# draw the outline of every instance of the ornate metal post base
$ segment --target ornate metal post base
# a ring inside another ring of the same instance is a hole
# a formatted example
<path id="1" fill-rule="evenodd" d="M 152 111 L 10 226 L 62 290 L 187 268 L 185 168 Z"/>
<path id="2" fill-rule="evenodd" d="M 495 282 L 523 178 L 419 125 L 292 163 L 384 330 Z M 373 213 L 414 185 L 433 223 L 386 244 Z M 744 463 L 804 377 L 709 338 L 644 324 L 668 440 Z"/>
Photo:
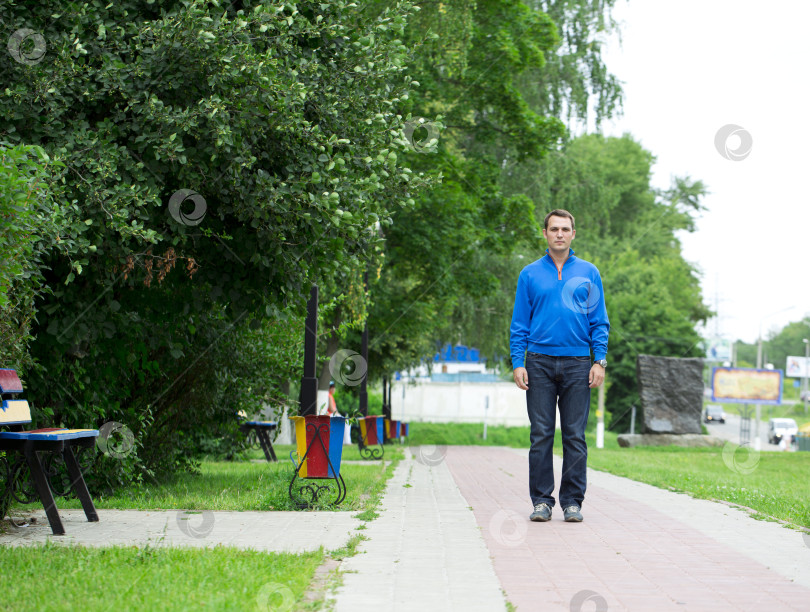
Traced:
<path id="1" fill-rule="evenodd" d="M 383 458 L 384 454 L 384 447 L 381 445 L 377 445 L 369 446 L 364 444 L 362 438 L 357 445 L 362 459 L 367 460 L 379 460 Z"/>

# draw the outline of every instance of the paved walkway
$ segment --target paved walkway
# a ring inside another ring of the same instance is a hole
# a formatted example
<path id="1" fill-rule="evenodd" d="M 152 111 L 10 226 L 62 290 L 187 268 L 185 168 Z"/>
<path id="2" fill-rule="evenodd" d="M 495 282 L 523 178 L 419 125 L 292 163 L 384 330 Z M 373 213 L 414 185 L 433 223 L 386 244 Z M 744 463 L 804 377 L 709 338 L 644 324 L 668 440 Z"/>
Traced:
<path id="1" fill-rule="evenodd" d="M 68 536 L 52 537 L 42 510 L 37 524 L 0 536 L 0 545 L 26 545 L 49 540 L 57 543 L 204 546 L 223 544 L 269 551 L 295 551 L 340 548 L 357 532 L 370 538 L 359 545 L 359 554 L 342 561 L 343 583 L 332 597 L 335 611 L 439 611 L 488 612 L 505 610 L 507 600 L 521 612 L 538 610 L 659 611 L 810 610 L 810 537 L 771 522 L 753 520 L 741 511 L 722 504 L 700 500 L 591 470 L 582 524 L 565 524 L 558 507 L 550 523 L 529 522 L 527 451 L 488 447 L 421 447 L 406 452 L 386 490 L 379 518 L 365 524 L 350 512 L 268 512 L 100 511 L 100 523 L 87 523 L 81 511 L 61 511 Z"/>
<path id="2" fill-rule="evenodd" d="M 36 524 L 14 529 L 0 536 L 0 545 L 31 545 L 48 541 L 58 544 L 79 544 L 87 546 L 133 545 L 210 547 L 220 545 L 271 552 L 301 552 L 317 550 L 322 546 L 328 551 L 344 547 L 357 528 L 364 523 L 355 517 L 357 512 L 236 512 L 216 511 L 188 512 L 181 510 L 153 511 L 123 510 L 98 510 L 99 522 L 88 522 L 82 510 L 59 510 L 67 534 L 53 537 L 44 510 L 34 511 Z"/>
<path id="3" fill-rule="evenodd" d="M 335 612 L 374 612 L 407 610 L 416 612 L 451 611 L 505 611 L 505 602 L 487 548 L 476 523 L 476 517 L 457 487 L 440 451 L 432 457 L 426 453 L 400 463 L 388 485 L 379 517 L 370 523 L 364 533 L 369 539 L 358 546 L 361 553 L 342 562 L 343 582 L 335 598 Z"/>
<path id="4" fill-rule="evenodd" d="M 587 599 L 596 610 L 809 610 L 810 602 L 810 550 L 801 534 L 772 523 L 754 520 L 741 511 L 716 503 L 695 499 L 590 469 L 588 491 L 583 509 L 585 521 L 580 524 L 564 523 L 558 506 L 549 523 L 531 523 L 525 519 L 532 508 L 527 498 L 528 480 L 527 452 L 503 448 L 449 448 L 446 460 L 461 491 L 472 506 L 494 559 L 495 569 L 510 602 L 520 611 L 541 609 L 578 610 Z M 558 483 L 561 465 L 555 456 Z"/>

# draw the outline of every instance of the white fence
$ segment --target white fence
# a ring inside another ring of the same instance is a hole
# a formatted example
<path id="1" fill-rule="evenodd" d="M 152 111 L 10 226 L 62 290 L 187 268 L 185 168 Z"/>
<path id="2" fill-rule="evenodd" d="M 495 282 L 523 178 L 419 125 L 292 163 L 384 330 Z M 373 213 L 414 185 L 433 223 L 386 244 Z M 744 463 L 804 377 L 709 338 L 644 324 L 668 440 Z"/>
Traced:
<path id="1" fill-rule="evenodd" d="M 392 418 L 409 422 L 485 422 L 490 425 L 521 426 L 528 426 L 525 391 L 520 390 L 514 383 L 500 382 L 418 382 L 412 383 L 395 382 L 391 390 Z"/>

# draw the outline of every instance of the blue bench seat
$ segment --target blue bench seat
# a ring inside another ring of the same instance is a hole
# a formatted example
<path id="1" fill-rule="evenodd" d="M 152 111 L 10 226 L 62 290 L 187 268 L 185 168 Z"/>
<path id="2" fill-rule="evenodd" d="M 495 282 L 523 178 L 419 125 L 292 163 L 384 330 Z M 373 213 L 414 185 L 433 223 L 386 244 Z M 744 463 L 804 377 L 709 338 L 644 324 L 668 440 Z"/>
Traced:
<path id="1" fill-rule="evenodd" d="M 64 535 L 65 531 L 55 503 L 53 494 L 38 454 L 42 452 L 61 455 L 68 473 L 72 491 L 80 501 L 88 521 L 97 522 L 98 516 L 73 449 L 93 447 L 100 432 L 95 429 L 43 428 L 23 431 L 22 426 L 32 422 L 28 401 L 11 397 L 24 391 L 16 371 L 9 369 L 0 369 L 0 427 L 9 427 L 8 431 L 0 431 L 0 451 L 23 455 L 14 464 L 7 458 L 2 461 L 8 463 L 8 477 L 5 489 L 0 495 L 14 495 L 15 487 L 22 484 L 14 482 L 12 475 L 22 473 L 17 466 L 27 464 L 36 493 L 42 503 L 54 535 Z"/>

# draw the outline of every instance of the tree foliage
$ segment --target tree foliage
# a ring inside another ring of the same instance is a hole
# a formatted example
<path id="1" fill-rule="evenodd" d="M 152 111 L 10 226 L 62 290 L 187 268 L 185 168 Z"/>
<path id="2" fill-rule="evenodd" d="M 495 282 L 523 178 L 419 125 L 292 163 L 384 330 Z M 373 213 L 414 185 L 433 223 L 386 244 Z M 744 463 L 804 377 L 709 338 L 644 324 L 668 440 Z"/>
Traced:
<path id="1" fill-rule="evenodd" d="M 401 40 L 410 6 L 404 2 L 358 23 L 354 5 L 343 1 L 286 3 L 259 1 L 228 4 L 192 1 L 151 4 L 134 0 L 114 3 L 4 3 L 0 18 L 9 34 L 26 27 L 41 35 L 48 48 L 39 61 L 25 62 L 5 53 L 0 68 L 5 88 L 0 98 L 0 140 L 37 145 L 61 165 L 52 180 L 53 195 L 71 215 L 69 225 L 83 225 L 80 237 L 87 245 L 78 260 L 53 251 L 42 263 L 44 278 L 53 293 L 41 296 L 32 353 L 40 368 L 27 374 L 29 394 L 41 420 L 87 427 L 111 419 L 127 424 L 137 434 L 139 459 L 148 470 L 170 469 L 176 457 L 191 457 L 197 449 L 192 427 L 215 436 L 249 398 L 234 389 L 234 380 L 255 374 L 284 316 L 301 317 L 311 283 L 364 268 L 377 237 L 373 225 L 390 226 L 395 210 L 414 206 L 413 198 L 430 180 L 404 165 L 403 117 L 394 111 L 414 86 L 405 72 L 409 52 Z M 251 397 L 257 403 L 279 378 L 272 377 Z"/>
<path id="2" fill-rule="evenodd" d="M 496 290 L 498 278 L 485 272 L 476 262 L 510 252 L 531 227 L 531 202 L 521 195 L 505 196 L 499 185 L 500 168 L 505 155 L 514 158 L 538 157 L 557 144 L 565 132 L 560 120 L 532 111 L 518 87 L 518 79 L 531 68 L 544 66 L 548 52 L 558 43 L 556 29 L 548 16 L 514 0 L 493 0 L 475 3 L 458 1 L 424 4 L 406 29 L 404 43 L 412 50 L 410 74 L 419 84 L 402 104 L 403 115 L 421 119 L 432 128 L 417 127 L 412 135 L 413 147 L 405 161 L 414 171 L 441 175 L 442 184 L 422 193 L 413 207 L 400 209 L 392 215 L 393 224 L 382 229 L 384 237 L 384 264 L 378 276 L 371 274 L 369 320 L 371 374 L 375 376 L 417 364 L 435 350 L 436 343 L 451 339 L 450 321 L 457 304 L 469 296 L 479 297 Z M 346 344 L 359 348 L 359 330 L 345 336 Z M 391 3 L 380 2 L 369 5 L 378 11 Z M 433 134 L 437 141 L 432 147 L 423 142 Z"/>
<path id="3" fill-rule="evenodd" d="M 518 274 L 524 266 L 543 256 L 546 245 L 539 230 L 548 211 L 557 208 L 567 209 L 575 216 L 577 233 L 572 245 L 577 255 L 597 265 L 602 276 L 611 328 L 609 345 L 608 410 L 614 415 L 610 426 L 621 431 L 628 423 L 630 406 L 638 404 L 635 357 L 640 353 L 680 357 L 701 356 L 700 339 L 694 326 L 712 314 L 702 302 L 696 270 L 682 258 L 677 232 L 694 229 L 694 216 L 701 208 L 700 202 L 706 190 L 702 183 L 685 177 L 675 179 L 671 188 L 658 193 L 650 184 L 651 166 L 655 158 L 630 137 L 608 138 L 596 134 L 572 139 L 563 150 L 503 171 L 504 192 L 526 194 L 534 201 L 534 220 L 538 229 L 533 239 L 521 247 L 517 256 L 501 260 L 480 262 L 480 267 L 500 278 L 500 292 L 481 300 L 466 299 L 464 312 L 457 312 L 458 333 L 495 362 L 509 357 L 509 328 Z"/>

